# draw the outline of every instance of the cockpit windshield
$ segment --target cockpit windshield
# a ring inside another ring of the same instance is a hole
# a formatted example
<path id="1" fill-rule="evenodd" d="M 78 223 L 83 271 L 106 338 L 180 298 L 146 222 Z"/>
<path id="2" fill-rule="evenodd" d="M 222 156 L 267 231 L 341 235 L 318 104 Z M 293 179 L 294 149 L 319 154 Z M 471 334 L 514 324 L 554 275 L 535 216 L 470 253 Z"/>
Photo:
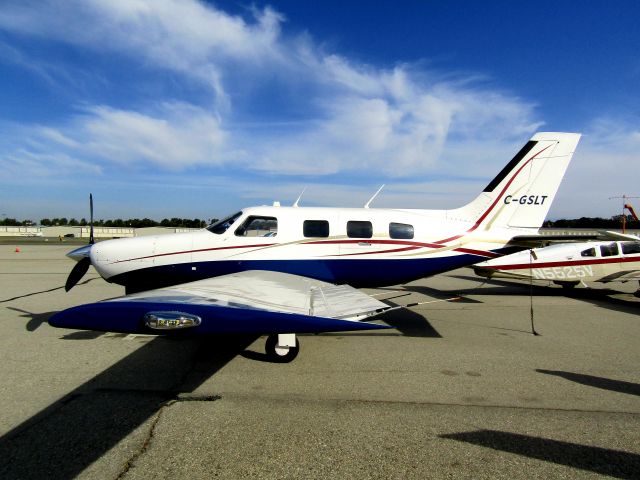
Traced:
<path id="1" fill-rule="evenodd" d="M 207 227 L 207 230 L 213 233 L 217 234 L 221 234 L 227 231 L 230 226 L 234 224 L 234 223 L 243 213 L 240 211 L 221 220 Z"/>

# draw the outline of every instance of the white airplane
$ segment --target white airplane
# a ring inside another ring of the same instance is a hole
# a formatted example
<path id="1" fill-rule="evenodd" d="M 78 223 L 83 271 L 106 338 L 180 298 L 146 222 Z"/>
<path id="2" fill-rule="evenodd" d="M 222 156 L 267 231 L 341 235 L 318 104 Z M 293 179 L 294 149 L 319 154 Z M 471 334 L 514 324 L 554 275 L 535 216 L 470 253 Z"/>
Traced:
<path id="1" fill-rule="evenodd" d="M 513 251 L 513 241 L 539 238 L 537 233 L 551 205 L 581 135 L 571 133 L 537 133 L 472 202 L 460 208 L 449 210 L 389 209 L 362 208 L 311 208 L 268 206 L 246 208 L 202 230 L 189 233 L 111 240 L 81 247 L 67 254 L 78 262 L 67 279 L 67 291 L 77 283 L 91 264 L 105 280 L 125 286 L 127 296 L 68 309 L 51 317 L 49 324 L 58 327 L 132 333 L 245 333 L 268 334 L 267 353 L 275 359 L 288 362 L 298 354 L 297 333 L 387 328 L 362 320 L 394 308 L 355 289 L 404 283 L 500 256 L 501 252 Z"/>
<path id="2" fill-rule="evenodd" d="M 512 278 L 542 280 L 547 280 L 566 287 L 573 287 L 582 282 L 621 282 L 640 280 L 640 240 L 636 237 L 605 232 L 610 236 L 624 237 L 629 240 L 615 242 L 607 241 L 570 243 L 551 245 L 546 247 L 523 251 L 479 263 L 473 267 L 476 274 L 489 278 Z"/>

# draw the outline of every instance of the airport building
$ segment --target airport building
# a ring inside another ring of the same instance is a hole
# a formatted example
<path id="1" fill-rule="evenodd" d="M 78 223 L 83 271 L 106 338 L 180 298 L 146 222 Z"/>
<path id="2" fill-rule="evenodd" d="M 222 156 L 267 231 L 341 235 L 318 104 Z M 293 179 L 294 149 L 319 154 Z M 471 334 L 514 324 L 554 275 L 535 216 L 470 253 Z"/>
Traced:
<path id="1" fill-rule="evenodd" d="M 27 226 L 0 226 L 0 237 L 34 237 L 57 238 L 89 238 L 90 232 L 90 226 L 55 226 L 49 227 Z M 99 239 L 126 238 L 132 237 L 173 233 L 186 232 L 197 229 L 169 227 L 130 228 L 128 227 L 94 227 L 94 238 Z"/>

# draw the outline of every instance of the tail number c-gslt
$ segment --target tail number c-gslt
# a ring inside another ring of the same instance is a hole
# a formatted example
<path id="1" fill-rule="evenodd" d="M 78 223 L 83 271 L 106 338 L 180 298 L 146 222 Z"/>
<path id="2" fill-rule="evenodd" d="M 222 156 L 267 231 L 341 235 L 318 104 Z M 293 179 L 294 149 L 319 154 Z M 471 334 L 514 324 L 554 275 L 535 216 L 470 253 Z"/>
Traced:
<path id="1" fill-rule="evenodd" d="M 519 197 L 515 197 L 511 195 L 507 195 L 504 199 L 504 204 L 535 205 L 544 205 L 545 201 L 548 197 L 547 195 L 524 195 Z"/>

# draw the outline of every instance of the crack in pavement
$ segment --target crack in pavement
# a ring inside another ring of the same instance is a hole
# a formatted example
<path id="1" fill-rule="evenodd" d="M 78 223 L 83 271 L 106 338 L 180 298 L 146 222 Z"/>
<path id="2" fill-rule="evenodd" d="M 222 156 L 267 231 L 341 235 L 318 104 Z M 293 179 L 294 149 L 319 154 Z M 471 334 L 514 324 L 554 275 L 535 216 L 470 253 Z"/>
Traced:
<path id="1" fill-rule="evenodd" d="M 118 475 L 115 480 L 119 480 L 125 477 L 129 471 L 134 465 L 137 460 L 147 451 L 154 436 L 156 427 L 160 420 L 164 411 L 177 402 L 172 400 L 160 408 L 153 418 L 147 434 L 140 447 L 125 463 L 121 471 Z"/>
<path id="2" fill-rule="evenodd" d="M 321 398 L 304 395 L 281 394 L 263 395 L 252 393 L 246 393 L 224 392 L 224 398 L 230 400 L 237 399 L 244 400 L 249 399 L 253 400 L 266 399 L 270 400 L 301 401 L 312 403 L 338 403 L 404 405 L 444 406 L 478 408 L 487 409 L 504 409 L 530 411 L 546 411 L 565 412 L 615 414 L 621 415 L 640 416 L 640 411 L 568 408 L 537 406 L 479 403 L 424 401 L 387 400 L 375 399 L 351 398 Z M 188 395 L 181 395 L 179 400 L 184 400 L 190 398 Z"/>
<path id="3" fill-rule="evenodd" d="M 156 428 L 162 417 L 165 411 L 174 405 L 185 402 L 210 402 L 219 400 L 223 397 L 216 395 L 204 395 L 185 398 L 177 398 L 169 400 L 166 404 L 161 407 L 152 419 L 148 432 L 138 450 L 125 462 L 121 471 L 115 479 L 116 480 L 120 480 L 126 477 L 127 473 L 134 467 L 138 459 L 147 452 L 154 437 Z"/>

